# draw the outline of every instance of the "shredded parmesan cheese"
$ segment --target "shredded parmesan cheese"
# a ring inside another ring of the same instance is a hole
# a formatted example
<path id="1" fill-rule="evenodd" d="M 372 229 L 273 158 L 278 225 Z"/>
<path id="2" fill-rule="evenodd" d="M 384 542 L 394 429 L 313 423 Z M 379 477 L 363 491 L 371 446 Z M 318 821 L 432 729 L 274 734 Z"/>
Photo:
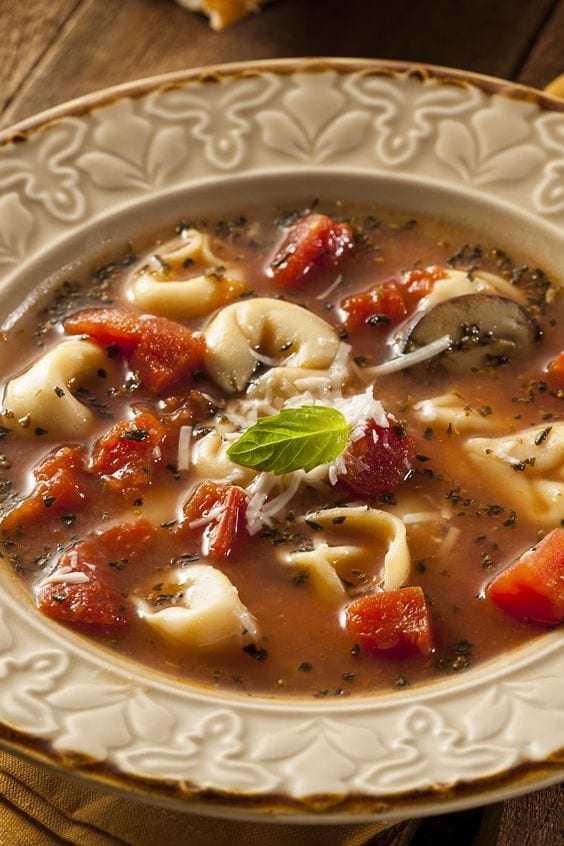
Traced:
<path id="1" fill-rule="evenodd" d="M 261 636 L 261 632 L 256 617 L 244 606 L 242 606 L 237 615 L 240 621 L 241 626 L 243 630 L 242 634 L 247 634 L 255 642 L 259 640 Z"/>
<path id="2" fill-rule="evenodd" d="M 49 584 L 65 583 L 68 584 L 80 584 L 87 583 L 91 580 L 86 573 L 78 571 L 71 571 L 71 569 L 66 567 L 62 567 L 41 581 L 38 585 L 38 589 L 41 589 Z"/>
<path id="3" fill-rule="evenodd" d="M 190 529 L 199 528 L 207 525 L 221 516 L 226 509 L 224 504 L 221 504 L 209 510 L 207 514 L 200 518 L 190 521 L 188 525 Z"/>
<path id="4" fill-rule="evenodd" d="M 442 518 L 437 512 L 414 512 L 403 515 L 402 519 L 405 525 L 421 523 L 421 522 L 436 521 Z"/>
<path id="5" fill-rule="evenodd" d="M 252 482 L 247 486 L 246 491 L 249 497 L 246 514 L 246 523 L 248 532 L 251 536 L 257 533 L 262 527 L 263 523 L 270 524 L 270 518 L 263 514 L 262 509 L 267 499 L 270 492 L 277 482 L 276 477 L 271 473 L 263 472 L 258 474 Z"/>
<path id="6" fill-rule="evenodd" d="M 326 299 L 341 282 L 342 280 L 342 274 L 339 274 L 335 280 L 330 284 L 326 290 L 316 296 L 316 300 L 322 300 Z"/>
<path id="7" fill-rule="evenodd" d="M 276 497 L 268 502 L 268 507 L 263 509 L 263 514 L 267 517 L 271 517 L 276 516 L 293 497 L 297 491 L 305 475 L 303 470 L 299 470 L 287 475 L 292 477 L 286 489 Z"/>
<path id="8" fill-rule="evenodd" d="M 369 376 L 380 375 L 386 375 L 412 366 L 423 362 L 434 357 L 442 352 L 446 351 L 452 343 L 450 336 L 446 335 L 426 345 L 406 354 L 403 354 L 382 364 L 367 368 L 363 368 L 361 372 Z"/>
<path id="9" fill-rule="evenodd" d="M 179 471 L 184 471 L 189 469 L 191 456 L 190 451 L 192 432 L 192 427 L 184 425 L 180 428 L 178 444 L 177 467 Z"/>
<path id="10" fill-rule="evenodd" d="M 249 351 L 252 356 L 258 361 L 269 366 L 279 366 L 282 362 L 278 359 L 262 354 L 250 347 L 249 346 Z"/>

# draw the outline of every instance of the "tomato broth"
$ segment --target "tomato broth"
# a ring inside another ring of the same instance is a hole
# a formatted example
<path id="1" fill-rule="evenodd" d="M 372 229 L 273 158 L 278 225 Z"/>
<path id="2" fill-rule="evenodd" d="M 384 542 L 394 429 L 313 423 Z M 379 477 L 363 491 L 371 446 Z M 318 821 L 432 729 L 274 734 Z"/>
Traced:
<path id="1" fill-rule="evenodd" d="M 184 221 L 60 286 L 45 305 L 33 308 L 4 339 L 1 478 L 3 563 L 18 575 L 40 612 L 126 657 L 195 684 L 270 696 L 333 697 L 398 689 L 459 673 L 520 645 L 558 623 L 563 604 L 564 446 L 551 465 L 542 463 L 561 435 L 564 388 L 563 297 L 542 271 L 472 233 L 409 215 L 336 203 L 288 210 L 276 208 L 228 219 Z M 291 425 L 303 435 L 304 409 L 316 409 L 312 425 L 335 431 L 335 438 L 308 435 L 299 467 L 283 473 L 276 447 L 264 465 L 245 466 L 225 454 L 259 423 L 286 410 Z M 508 590 L 490 595 L 487 587 L 545 537 L 550 562 Z M 512 321 L 521 326 L 500 345 L 492 334 Z M 61 417 L 56 402 L 77 402 Z M 170 623 L 159 612 L 173 608 L 179 612 Z M 345 437 L 345 447 L 335 454 L 336 437 Z M 508 479 L 529 487 L 516 494 Z M 503 597 L 519 591 L 521 605 Z"/>

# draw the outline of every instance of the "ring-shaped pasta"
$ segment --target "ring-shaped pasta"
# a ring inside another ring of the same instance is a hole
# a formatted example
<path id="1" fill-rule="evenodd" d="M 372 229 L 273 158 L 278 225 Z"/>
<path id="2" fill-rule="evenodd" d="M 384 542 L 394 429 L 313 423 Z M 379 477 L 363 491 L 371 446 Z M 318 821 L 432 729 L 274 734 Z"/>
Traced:
<path id="1" fill-rule="evenodd" d="M 143 599 L 136 602 L 140 615 L 162 638 L 178 645 L 207 649 L 225 646 L 228 641 L 240 641 L 246 633 L 255 640 L 259 635 L 256 621 L 241 601 L 236 588 L 220 570 L 206 564 L 196 564 L 176 569 L 166 576 L 163 591 L 177 597 L 177 603 L 155 611 Z"/>
<path id="2" fill-rule="evenodd" d="M 205 363 L 207 372 L 222 389 L 228 392 L 240 392 L 246 387 L 259 361 L 278 365 L 324 371 L 330 367 L 339 349 L 340 343 L 336 330 L 323 320 L 300 306 L 284 301 L 271 298 L 256 298 L 228 305 L 214 316 L 204 330 L 207 349 Z"/>
<path id="3" fill-rule="evenodd" d="M 225 440 L 219 432 L 211 431 L 193 443 L 191 448 L 190 465 L 192 472 L 200 478 L 208 480 L 227 482 L 245 485 L 256 475 L 254 471 L 236 464 L 227 456 L 227 450 L 232 442 Z"/>
<path id="4" fill-rule="evenodd" d="M 508 436 L 493 438 L 482 437 L 469 439 L 464 446 L 471 460 L 498 490 L 503 504 L 524 512 L 542 526 L 552 527 L 559 524 L 564 513 L 564 422 L 554 422 L 550 425 L 538 425 Z"/>
<path id="5" fill-rule="evenodd" d="M 472 294 L 483 294 L 503 296 L 524 305 L 528 302 L 525 293 L 515 285 L 495 274 L 483 270 L 469 272 L 455 269 L 447 269 L 444 277 L 435 281 L 431 292 L 421 300 L 420 309 L 428 309 L 447 299 Z"/>
<path id="6" fill-rule="evenodd" d="M 404 523 L 393 514 L 366 506 L 338 507 L 307 514 L 308 519 L 325 529 L 339 533 L 344 531 L 349 537 L 351 530 L 376 538 L 384 540 L 387 544 L 387 550 L 384 559 L 382 571 L 382 583 L 384 590 L 395 590 L 405 584 L 409 577 L 411 562 Z"/>
<path id="7" fill-rule="evenodd" d="M 498 425 L 496 417 L 482 411 L 469 407 L 464 398 L 455 392 L 451 392 L 419 401 L 413 405 L 413 412 L 418 419 L 426 425 L 444 427 L 444 431 L 449 431 L 456 434 L 468 431 L 490 431 Z"/>
<path id="8" fill-rule="evenodd" d="M 342 567 L 365 558 L 365 549 L 349 545 L 331 546 L 326 543 L 321 543 L 312 550 L 301 551 L 285 555 L 283 561 L 297 571 L 305 571 L 308 575 L 308 581 L 319 595 L 329 600 L 334 599 L 345 598 L 346 594 L 343 582 L 339 576 L 339 572 Z"/>
<path id="9" fill-rule="evenodd" d="M 38 427 L 53 435 L 69 438 L 79 438 L 88 433 L 96 419 L 91 410 L 71 394 L 72 384 L 101 370 L 106 370 L 110 364 L 107 351 L 93 342 L 77 338 L 72 338 L 61 342 L 34 361 L 28 369 L 8 382 L 4 391 L 3 404 L 11 419 L 26 420 L 26 428 L 17 429 L 22 432 L 35 431 Z"/>
<path id="10" fill-rule="evenodd" d="M 189 319 L 205 316 L 239 297 L 245 288 L 240 269 L 231 264 L 227 266 L 213 253 L 209 244 L 209 236 L 192 229 L 184 233 L 180 245 L 151 257 L 151 261 L 135 272 L 128 282 L 126 288 L 129 299 L 143 311 L 175 319 Z M 176 274 L 186 272 L 186 267 L 196 267 L 196 275 L 186 278 L 173 278 Z"/>

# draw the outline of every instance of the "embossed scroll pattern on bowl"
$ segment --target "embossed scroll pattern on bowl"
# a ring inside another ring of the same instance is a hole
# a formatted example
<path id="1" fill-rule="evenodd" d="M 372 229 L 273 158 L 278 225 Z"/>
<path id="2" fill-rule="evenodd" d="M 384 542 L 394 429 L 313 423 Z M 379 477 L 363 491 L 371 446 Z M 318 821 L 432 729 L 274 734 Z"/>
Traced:
<path id="1" fill-rule="evenodd" d="M 210 181 L 248 175 L 316 172 L 329 176 L 351 172 L 456 188 L 523 212 L 553 236 L 564 229 L 564 113 L 554 104 L 490 82 L 374 64 L 306 61 L 228 68 L 211 76 L 191 75 L 155 80 L 48 114 L 32 131 L 19 126 L 0 148 L 0 275 L 4 289 L 25 279 L 27 264 L 108 214 L 126 215 L 135 204 Z M 522 765 L 545 761 L 564 745 L 563 650 L 558 632 L 505 659 L 435 685 L 387 696 L 310 704 L 217 695 L 185 686 L 103 653 L 38 618 L 26 602 L 16 602 L 8 573 L 0 580 L 0 724 L 46 745 L 53 760 L 70 755 L 103 762 L 118 770 L 113 779 L 126 784 L 128 776 L 169 783 L 172 797 L 230 794 L 231 812 L 237 814 L 237 795 L 247 809 L 271 796 L 279 809 L 303 814 L 313 807 L 310 797 L 325 794 L 325 814 L 335 805 L 347 811 L 346 797 L 364 798 L 362 816 L 393 812 L 396 797 L 425 792 L 430 800 L 456 785 L 478 783 Z M 503 791 L 476 787 L 477 802 L 503 795 Z M 419 813 L 422 805 L 403 801 L 401 813 Z M 466 802 L 453 791 L 449 807 Z"/>

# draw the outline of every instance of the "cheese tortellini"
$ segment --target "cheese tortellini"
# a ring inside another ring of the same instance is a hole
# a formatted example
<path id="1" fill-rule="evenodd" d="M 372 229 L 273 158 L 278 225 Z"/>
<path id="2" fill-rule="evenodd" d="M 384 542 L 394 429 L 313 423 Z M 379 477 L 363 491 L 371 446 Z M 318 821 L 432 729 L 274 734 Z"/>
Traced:
<path id="1" fill-rule="evenodd" d="M 498 425 L 497 418 L 487 413 L 482 413 L 477 409 L 469 407 L 464 398 L 455 391 L 417 402 L 413 407 L 413 411 L 418 420 L 427 425 L 438 426 L 447 430 L 449 426 L 455 434 L 470 431 L 490 431 Z"/>
<path id="2" fill-rule="evenodd" d="M 486 294 L 502 296 L 512 299 L 521 304 L 526 304 L 526 297 L 523 291 L 500 276 L 482 270 L 469 272 L 455 269 L 447 269 L 445 277 L 434 282 L 432 290 L 428 295 L 421 300 L 420 309 L 428 309 L 447 299 L 472 294 Z"/>
<path id="3" fill-rule="evenodd" d="M 225 646 L 228 641 L 238 642 L 247 634 L 256 640 L 259 634 L 256 621 L 241 601 L 236 588 L 221 571 L 209 565 L 196 564 L 181 568 L 177 568 L 168 575 L 163 590 L 175 597 L 173 604 L 155 611 L 143 600 L 137 601 L 139 611 L 144 620 L 157 631 L 162 638 L 178 645 L 205 649 Z"/>
<path id="4" fill-rule="evenodd" d="M 328 599 L 334 599 L 345 598 L 346 594 L 344 585 L 339 575 L 339 571 L 366 558 L 366 553 L 364 549 L 349 545 L 331 546 L 326 543 L 320 543 L 312 550 L 296 552 L 285 556 L 285 562 L 297 571 L 305 571 L 308 575 L 308 580 L 319 594 Z"/>
<path id="5" fill-rule="evenodd" d="M 205 363 L 207 372 L 222 389 L 230 393 L 241 391 L 246 387 L 259 361 L 271 364 L 283 364 L 288 367 L 320 371 L 327 370 L 331 365 L 339 349 L 340 343 L 336 330 L 320 318 L 296 304 L 270 298 L 256 298 L 225 306 L 210 322 L 204 331 L 207 348 Z"/>
<path id="6" fill-rule="evenodd" d="M 212 252 L 207 235 L 191 229 L 182 234 L 182 241 L 168 249 L 150 257 L 149 262 L 134 273 L 127 286 L 127 293 L 131 301 L 142 310 L 174 319 L 190 319 L 204 316 L 240 296 L 245 288 L 240 270 L 232 264 L 228 266 Z"/>
<path id="7" fill-rule="evenodd" d="M 224 439 L 218 431 L 212 431 L 193 443 L 191 450 L 190 468 L 199 478 L 245 485 L 255 475 L 254 471 L 236 464 L 227 456 L 227 450 L 232 442 Z"/>
<path id="8" fill-rule="evenodd" d="M 382 587 L 386 590 L 394 590 L 405 584 L 409 577 L 411 562 L 405 526 L 401 520 L 393 514 L 366 506 L 356 507 L 336 507 L 308 514 L 308 519 L 323 528 L 349 535 L 351 531 L 384 540 L 388 544 L 381 574 Z M 366 560 L 366 552 L 364 548 L 350 545 L 332 546 L 322 542 L 313 551 L 292 553 L 288 557 L 286 563 L 297 569 L 307 570 L 312 578 L 316 589 L 328 597 L 346 593 L 339 578 L 339 569 L 350 564 L 352 559 Z"/>
<path id="9" fill-rule="evenodd" d="M 26 371 L 10 380 L 6 386 L 3 401 L 5 412 L 17 421 L 25 420 L 28 428 L 20 431 L 34 431 L 38 427 L 65 438 L 80 438 L 90 430 L 96 418 L 90 409 L 72 395 L 71 390 L 81 379 L 95 374 L 99 370 L 107 370 L 110 365 L 107 350 L 90 341 L 74 338 L 61 342 L 37 359 Z"/>
<path id="10" fill-rule="evenodd" d="M 540 526 L 558 526 L 564 514 L 564 422 L 550 424 L 535 426 L 509 436 L 494 438 L 472 438 L 466 442 L 465 448 L 471 460 L 499 491 L 503 502 L 517 511 L 525 513 Z"/>

